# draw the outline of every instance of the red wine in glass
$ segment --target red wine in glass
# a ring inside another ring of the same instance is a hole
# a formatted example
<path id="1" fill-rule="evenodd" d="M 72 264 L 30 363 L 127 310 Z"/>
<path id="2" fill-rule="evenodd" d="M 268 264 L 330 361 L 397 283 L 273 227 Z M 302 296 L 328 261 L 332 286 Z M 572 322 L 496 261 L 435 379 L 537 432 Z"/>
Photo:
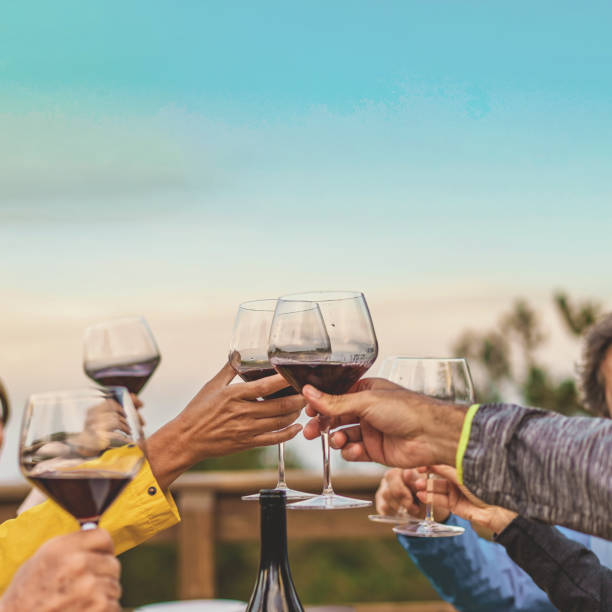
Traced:
<path id="1" fill-rule="evenodd" d="M 262 366 L 242 369 L 243 370 L 238 369 L 236 370 L 239 376 L 246 382 L 257 380 L 277 374 L 276 370 L 271 365 L 267 364 L 266 366 Z M 265 399 L 273 399 L 295 395 L 295 389 L 289 386 L 266 396 Z"/>
<path id="2" fill-rule="evenodd" d="M 376 360 L 378 346 L 367 304 L 361 292 L 325 291 L 290 295 L 278 299 L 270 331 L 268 357 L 275 369 L 300 393 L 305 384 L 311 384 L 323 392 L 338 395 L 348 392 Z M 370 501 L 354 499 L 335 494 L 331 485 L 329 431 L 334 424 L 332 420 L 319 414 L 324 470 L 324 483 L 321 495 L 289 506 L 296 509 L 321 509 L 356 508 L 371 505 Z"/>
<path id="3" fill-rule="evenodd" d="M 155 371 L 160 361 L 160 357 L 157 356 L 147 360 L 119 365 L 115 365 L 98 368 L 89 367 L 85 367 L 86 374 L 97 383 L 103 386 L 122 386 L 127 388 L 131 393 L 138 394 Z"/>
<path id="4" fill-rule="evenodd" d="M 236 317 L 229 349 L 228 359 L 235 372 L 247 383 L 277 374 L 268 358 L 268 342 L 277 299 L 264 299 L 262 300 L 253 300 L 240 304 Z M 278 447 L 278 477 L 275 489 L 284 491 L 288 500 L 304 499 L 312 496 L 307 493 L 289 488 L 285 480 L 284 444 L 280 443 Z M 287 386 L 264 397 L 264 400 L 276 399 L 294 395 L 296 391 L 288 384 Z M 259 500 L 259 493 L 243 496 L 242 499 L 251 500 Z"/>
<path id="5" fill-rule="evenodd" d="M 83 530 L 94 528 L 102 515 L 138 472 L 145 459 L 144 439 L 139 418 L 126 387 L 81 389 L 35 394 L 28 399 L 23 418 L 19 453 L 22 472 L 27 479 L 78 520 Z"/>
<path id="6" fill-rule="evenodd" d="M 28 478 L 64 509 L 77 519 L 80 523 L 89 522 L 97 523 L 104 512 L 112 503 L 133 477 L 119 474 L 93 470 L 71 471 L 52 470 Z"/>
<path id="7" fill-rule="evenodd" d="M 370 363 L 364 364 L 328 361 L 303 363 L 280 359 L 275 361 L 275 369 L 300 393 L 304 385 L 309 384 L 328 394 L 340 395 L 346 393 L 362 376 L 370 367 Z"/>

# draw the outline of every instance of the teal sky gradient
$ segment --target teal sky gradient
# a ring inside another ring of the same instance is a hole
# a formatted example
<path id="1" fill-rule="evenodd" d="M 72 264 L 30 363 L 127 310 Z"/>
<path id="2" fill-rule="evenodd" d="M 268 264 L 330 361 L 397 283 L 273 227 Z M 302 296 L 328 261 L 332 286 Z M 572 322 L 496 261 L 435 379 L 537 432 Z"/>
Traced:
<path id="1" fill-rule="evenodd" d="M 92 286 L 95 269 L 136 291 L 160 277 L 180 291 L 192 287 L 194 275 L 204 276 L 218 289 L 261 273 L 264 261 L 269 291 L 349 283 L 387 289 L 403 283 L 480 281 L 552 286 L 566 284 L 594 292 L 606 291 L 605 263 L 599 254 L 607 248 L 611 216 L 612 66 L 612 7 L 603 1 L 581 6 L 568 2 L 350 2 L 294 4 L 279 2 L 111 2 L 100 4 L 61 1 L 11 4 L 0 23 L 0 208 L 8 285 L 63 292 Z"/>
<path id="2" fill-rule="evenodd" d="M 0 375 L 8 384 L 18 411 L 29 392 L 84 383 L 80 365 L 81 334 L 87 323 L 114 314 L 141 313 L 149 318 L 163 348 L 164 361 L 146 393 L 152 429 L 177 412 L 224 357 L 237 302 L 310 289 L 364 289 L 372 308 L 382 353 L 442 354 L 462 329 L 490 325 L 516 294 L 532 297 L 553 327 L 549 351 L 559 370 L 571 375 L 578 347 L 566 338 L 548 302 L 554 287 L 612 304 L 609 270 L 612 217 L 612 5 L 608 2 L 474 2 L 450 0 L 385 2 L 105 1 L 7 2 L 0 20 L 0 344 Z M 1 462 L 15 472 L 14 451 L 7 447 Z M 7 443 L 16 445 L 16 418 Z"/>

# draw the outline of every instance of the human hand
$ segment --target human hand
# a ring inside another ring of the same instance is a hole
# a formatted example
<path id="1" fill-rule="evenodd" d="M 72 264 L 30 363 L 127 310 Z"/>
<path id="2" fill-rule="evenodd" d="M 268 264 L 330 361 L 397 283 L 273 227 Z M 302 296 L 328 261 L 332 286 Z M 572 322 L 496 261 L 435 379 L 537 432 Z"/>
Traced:
<path id="1" fill-rule="evenodd" d="M 43 544 L 33 556 L 19 568 L 0 601 L 0 612 L 22 612 L 26 610 L 42 612 L 118 612 L 120 608 L 118 600 L 121 595 L 120 576 L 120 562 L 115 558 L 113 543 L 107 531 L 99 529 L 88 531 L 80 531 L 56 537 Z"/>
<path id="2" fill-rule="evenodd" d="M 318 413 L 331 418 L 339 425 L 355 425 L 333 433 L 332 446 L 342 449 L 343 458 L 350 461 L 376 461 L 385 465 L 408 468 L 431 464 L 453 464 L 465 413 L 467 407 L 440 401 L 405 389 L 382 379 L 364 379 L 358 382 L 358 390 L 341 396 L 324 394 L 310 385 L 306 385 L 302 392 L 309 405 L 308 414 Z M 313 419 L 307 425 L 304 432 L 305 438 L 312 439 L 320 434 L 318 422 Z"/>
<path id="3" fill-rule="evenodd" d="M 423 514 L 421 505 L 416 497 L 416 489 L 414 485 L 415 481 L 421 478 L 420 474 L 414 470 L 408 469 L 393 468 L 387 471 L 382 478 L 376 493 L 375 498 L 376 509 L 378 513 L 383 515 L 394 516 L 403 511 L 415 517 L 421 517 Z"/>
<path id="4" fill-rule="evenodd" d="M 434 479 L 435 486 L 432 500 L 437 515 L 439 510 L 454 514 L 472 522 L 487 528 L 496 533 L 500 533 L 518 514 L 498 506 L 487 505 L 474 495 L 463 485 L 458 482 L 456 469 L 449 466 L 438 465 L 427 468 L 419 468 L 420 473 L 427 471 L 439 475 L 444 479 Z M 426 503 L 428 495 L 426 489 L 427 483 L 425 473 L 423 476 L 415 481 L 416 495 L 421 502 Z"/>
<path id="5" fill-rule="evenodd" d="M 221 456 L 256 447 L 273 445 L 290 440 L 302 429 L 301 425 L 292 423 L 297 419 L 304 404 L 302 395 L 294 395 L 280 398 L 257 401 L 258 397 L 265 397 L 288 386 L 282 376 L 276 375 L 246 383 L 228 385 L 235 376 L 235 370 L 226 363 L 216 376 L 204 386 L 179 415 L 147 440 L 147 449 L 149 462 L 159 484 L 164 489 L 181 473 L 197 462 L 210 457 Z"/>

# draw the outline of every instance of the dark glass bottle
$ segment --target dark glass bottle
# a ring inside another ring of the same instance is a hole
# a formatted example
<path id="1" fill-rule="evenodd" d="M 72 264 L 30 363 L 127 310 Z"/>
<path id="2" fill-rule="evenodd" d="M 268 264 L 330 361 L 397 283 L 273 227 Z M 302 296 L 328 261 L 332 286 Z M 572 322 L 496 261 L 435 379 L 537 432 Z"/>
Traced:
<path id="1" fill-rule="evenodd" d="M 261 490 L 260 495 L 261 529 L 261 549 L 259 573 L 246 612 L 303 612 L 303 608 L 297 595 L 291 576 L 288 559 L 287 546 L 286 514 L 285 507 L 286 503 L 285 492 L 281 490 Z"/>

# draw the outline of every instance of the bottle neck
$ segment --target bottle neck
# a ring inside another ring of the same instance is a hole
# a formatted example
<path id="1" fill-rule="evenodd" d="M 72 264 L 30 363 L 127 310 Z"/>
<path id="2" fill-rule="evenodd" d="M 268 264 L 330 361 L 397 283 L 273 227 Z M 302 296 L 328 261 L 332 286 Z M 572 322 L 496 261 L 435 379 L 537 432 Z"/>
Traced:
<path id="1" fill-rule="evenodd" d="M 261 507 L 261 547 L 260 566 L 265 567 L 276 565 L 281 566 L 288 565 L 286 518 L 286 516 L 284 504 L 280 503 L 271 503 Z"/>

